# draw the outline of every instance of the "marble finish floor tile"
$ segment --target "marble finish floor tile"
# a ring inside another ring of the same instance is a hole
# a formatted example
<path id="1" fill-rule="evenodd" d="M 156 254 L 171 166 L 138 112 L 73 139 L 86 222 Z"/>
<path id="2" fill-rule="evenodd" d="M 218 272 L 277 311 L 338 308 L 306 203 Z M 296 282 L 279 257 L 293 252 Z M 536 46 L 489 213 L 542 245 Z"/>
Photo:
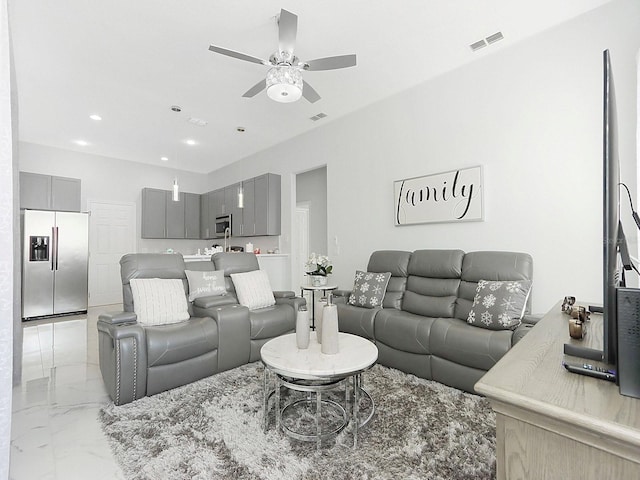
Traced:
<path id="1" fill-rule="evenodd" d="M 99 313 L 119 309 L 119 305 L 93 308 L 86 315 L 64 317 L 23 323 L 23 366 L 21 382 L 13 391 L 10 480 L 58 479 L 73 480 L 78 479 L 105 480 L 124 479 L 121 469 L 116 463 L 98 419 L 98 412 L 102 405 L 110 402 L 102 381 L 98 363 L 98 340 L 96 324 Z"/>

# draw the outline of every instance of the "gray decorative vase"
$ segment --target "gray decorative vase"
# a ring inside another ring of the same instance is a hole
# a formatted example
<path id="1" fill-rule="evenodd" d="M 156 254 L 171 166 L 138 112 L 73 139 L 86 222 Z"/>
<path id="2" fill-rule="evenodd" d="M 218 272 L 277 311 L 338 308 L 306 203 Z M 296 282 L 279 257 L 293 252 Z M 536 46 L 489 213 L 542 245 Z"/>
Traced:
<path id="1" fill-rule="evenodd" d="M 298 349 L 307 349 L 309 345 L 310 337 L 309 313 L 306 306 L 301 306 L 297 312 L 296 321 L 296 341 Z"/>
<path id="2" fill-rule="evenodd" d="M 322 319 L 322 335 L 321 353 L 329 355 L 337 354 L 339 350 L 338 341 L 338 321 L 337 306 L 330 301 L 330 296 L 328 302 L 323 308 Z"/>

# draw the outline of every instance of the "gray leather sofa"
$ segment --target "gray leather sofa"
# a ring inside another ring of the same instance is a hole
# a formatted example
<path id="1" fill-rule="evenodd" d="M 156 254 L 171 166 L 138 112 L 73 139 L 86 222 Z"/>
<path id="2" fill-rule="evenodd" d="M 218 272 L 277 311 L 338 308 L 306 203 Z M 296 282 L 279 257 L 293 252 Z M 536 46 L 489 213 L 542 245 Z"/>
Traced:
<path id="1" fill-rule="evenodd" d="M 224 253 L 216 257 L 217 266 L 204 262 L 190 265 L 190 269 L 212 270 L 224 268 L 228 295 L 199 298 L 189 305 L 190 318 L 182 322 L 164 325 L 144 325 L 137 322 L 130 283 L 133 278 L 181 279 L 187 295 L 188 288 L 183 257 L 178 254 L 127 254 L 120 260 L 124 311 L 100 314 L 97 324 L 99 339 L 99 360 L 102 376 L 108 393 L 115 404 L 119 405 L 189 383 L 258 359 L 260 346 L 269 339 L 295 330 L 295 312 L 305 301 L 291 292 L 274 292 L 277 304 L 272 307 L 250 311 L 245 307 L 238 304 L 229 274 L 259 269 L 255 254 Z"/>
<path id="2" fill-rule="evenodd" d="M 418 250 L 413 252 L 397 251 L 376 251 L 371 255 L 367 268 L 369 272 L 391 272 L 391 276 L 381 308 L 369 309 L 347 304 L 350 291 L 342 290 L 335 291 L 340 331 L 362 336 L 375 342 L 379 350 L 378 363 L 474 393 L 474 385 L 535 323 L 536 317 L 526 316 L 516 330 L 489 330 L 468 324 L 466 320 L 472 305 L 479 280 L 532 280 L 533 267 L 531 255 L 521 253 L 488 251 L 467 253 L 460 250 Z M 529 296 L 526 313 L 531 309 Z"/>

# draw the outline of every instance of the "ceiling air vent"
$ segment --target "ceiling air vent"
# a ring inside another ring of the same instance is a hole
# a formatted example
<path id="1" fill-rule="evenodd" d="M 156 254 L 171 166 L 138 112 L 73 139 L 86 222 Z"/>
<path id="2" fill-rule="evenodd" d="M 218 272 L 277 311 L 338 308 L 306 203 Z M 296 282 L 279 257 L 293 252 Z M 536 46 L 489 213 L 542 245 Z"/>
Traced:
<path id="1" fill-rule="evenodd" d="M 189 123 L 202 127 L 206 126 L 208 123 L 209 122 L 203 119 L 192 117 L 191 116 L 188 120 Z"/>
<path id="2" fill-rule="evenodd" d="M 486 36 L 486 40 L 488 44 L 492 44 L 504 38 L 502 32 L 498 32 L 494 34 L 487 37 Z"/>
<path id="3" fill-rule="evenodd" d="M 470 45 L 471 50 L 475 52 L 476 51 L 488 45 L 498 42 L 504 38 L 502 32 L 497 32 L 493 34 Z"/>
<path id="4" fill-rule="evenodd" d="M 327 114 L 321 112 L 309 118 L 313 121 L 317 121 L 323 118 L 327 117 Z"/>
<path id="5" fill-rule="evenodd" d="M 486 46 L 487 46 L 487 44 L 484 39 L 482 39 L 470 45 L 471 50 L 475 52 L 476 51 Z"/>

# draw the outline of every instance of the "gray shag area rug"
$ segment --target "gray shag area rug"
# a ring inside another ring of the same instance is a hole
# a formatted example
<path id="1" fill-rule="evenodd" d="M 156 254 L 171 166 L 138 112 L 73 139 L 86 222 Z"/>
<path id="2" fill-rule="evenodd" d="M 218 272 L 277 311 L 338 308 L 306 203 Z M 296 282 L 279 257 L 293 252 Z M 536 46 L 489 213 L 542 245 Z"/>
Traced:
<path id="1" fill-rule="evenodd" d="M 353 437 L 349 426 L 333 440 L 326 441 L 318 452 L 315 443 L 299 441 L 275 432 L 272 407 L 269 430 L 264 434 L 262 427 L 262 393 L 263 365 L 257 362 L 212 376 L 195 383 L 121 406 L 107 405 L 100 412 L 101 421 L 114 453 L 126 476 L 131 479 L 257 479 L 261 480 L 326 479 L 495 479 L 495 417 L 486 399 L 385 367 L 377 365 L 364 375 L 365 387 L 376 403 L 376 411 L 370 423 L 360 429 L 357 449 L 352 449 Z M 299 419 L 294 427 L 304 429 L 310 419 L 303 401 L 289 417 Z M 371 408 L 365 396 L 360 406 L 365 412 Z M 331 422 L 331 409 L 327 409 L 327 422 Z"/>

